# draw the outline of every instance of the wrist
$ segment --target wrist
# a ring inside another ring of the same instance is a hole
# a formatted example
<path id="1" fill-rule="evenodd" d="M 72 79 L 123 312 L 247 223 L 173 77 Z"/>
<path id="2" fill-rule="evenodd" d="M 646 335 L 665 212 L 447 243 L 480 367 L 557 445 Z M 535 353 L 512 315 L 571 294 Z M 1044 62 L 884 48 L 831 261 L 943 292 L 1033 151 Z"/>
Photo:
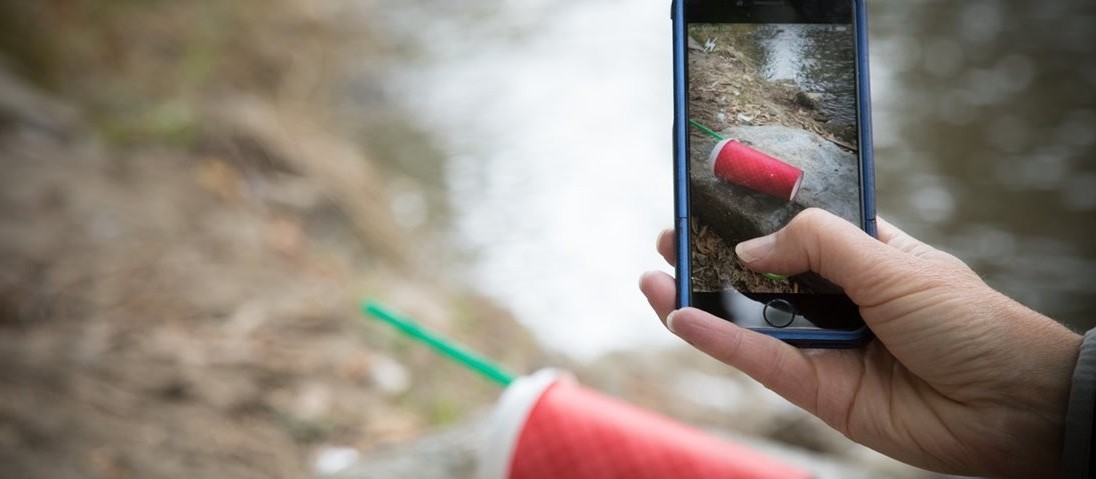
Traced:
<path id="1" fill-rule="evenodd" d="M 981 331 L 983 340 L 974 344 L 972 357 L 986 382 L 979 387 L 991 399 L 985 410 L 993 412 L 986 417 L 988 430 L 996 431 L 995 437 L 987 437 L 980 467 L 974 473 L 1000 477 L 1051 477 L 1059 469 L 1071 382 L 1081 344 L 1081 337 L 1060 324 L 1010 299 L 998 292 L 990 290 L 980 303 L 976 330 Z"/>

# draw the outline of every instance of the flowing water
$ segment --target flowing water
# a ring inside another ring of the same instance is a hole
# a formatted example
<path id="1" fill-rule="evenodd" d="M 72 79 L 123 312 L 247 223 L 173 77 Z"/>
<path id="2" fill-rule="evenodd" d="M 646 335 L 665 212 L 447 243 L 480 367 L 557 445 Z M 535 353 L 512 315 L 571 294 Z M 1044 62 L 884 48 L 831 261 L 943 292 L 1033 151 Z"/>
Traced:
<path id="1" fill-rule="evenodd" d="M 839 124 L 854 125 L 856 120 L 856 95 L 855 76 L 849 69 L 854 68 L 855 52 L 853 45 L 854 33 L 849 26 L 802 24 L 798 25 L 762 25 L 757 32 L 758 42 L 761 46 L 759 58 L 755 59 L 761 66 L 762 73 L 771 81 L 791 80 L 804 92 L 824 94 L 821 109 L 828 119 Z"/>
<path id="2" fill-rule="evenodd" d="M 508 307 L 548 345 L 583 359 L 615 349 L 668 345 L 675 341 L 657 322 L 636 287 L 637 276 L 646 269 L 669 269 L 653 251 L 654 235 L 672 221 L 670 1 L 591 0 L 566 2 L 482 0 L 463 2 L 422 1 L 393 3 L 378 23 L 407 55 L 390 73 L 390 90 L 417 119 L 444 156 L 443 175 L 423 179 L 446 195 L 452 214 L 444 233 L 467 260 L 451 266 L 455 274 Z M 1096 325 L 1096 80 L 1096 14 L 1092 1 L 968 1 L 870 1 L 870 39 L 879 213 L 907 231 L 968 261 L 989 283 L 1026 304 L 1081 329 Z"/>

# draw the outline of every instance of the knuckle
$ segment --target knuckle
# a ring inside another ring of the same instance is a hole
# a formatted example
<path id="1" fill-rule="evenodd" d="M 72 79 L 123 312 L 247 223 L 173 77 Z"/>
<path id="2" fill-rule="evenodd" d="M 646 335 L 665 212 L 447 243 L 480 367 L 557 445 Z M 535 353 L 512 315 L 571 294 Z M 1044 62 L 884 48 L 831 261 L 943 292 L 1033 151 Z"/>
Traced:
<path id="1" fill-rule="evenodd" d="M 816 207 L 812 207 L 803 210 L 795 216 L 789 224 L 791 226 L 798 228 L 813 226 L 818 226 L 825 222 L 828 217 L 827 213 L 821 209 Z"/>

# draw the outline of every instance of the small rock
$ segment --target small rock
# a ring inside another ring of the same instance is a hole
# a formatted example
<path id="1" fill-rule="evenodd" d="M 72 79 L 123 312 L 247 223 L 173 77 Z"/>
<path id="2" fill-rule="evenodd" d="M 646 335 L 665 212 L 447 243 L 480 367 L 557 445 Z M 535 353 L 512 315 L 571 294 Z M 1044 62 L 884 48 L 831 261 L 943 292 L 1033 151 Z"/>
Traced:
<path id="1" fill-rule="evenodd" d="M 384 356 L 375 356 L 370 363 L 370 376 L 373 383 L 383 392 L 388 395 L 393 396 L 400 394 L 408 390 L 411 385 L 411 380 L 409 372 L 403 365 L 388 357 Z"/>
<path id="2" fill-rule="evenodd" d="M 360 452 L 356 449 L 348 447 L 324 446 L 317 451 L 314 463 L 314 471 L 320 476 L 335 474 L 344 470 L 355 464 L 358 460 L 360 456 Z"/>
<path id="3" fill-rule="evenodd" d="M 800 91 L 794 96 L 794 103 L 799 106 L 811 110 L 816 110 L 820 109 L 821 104 L 823 97 L 821 93 L 806 92 Z"/>

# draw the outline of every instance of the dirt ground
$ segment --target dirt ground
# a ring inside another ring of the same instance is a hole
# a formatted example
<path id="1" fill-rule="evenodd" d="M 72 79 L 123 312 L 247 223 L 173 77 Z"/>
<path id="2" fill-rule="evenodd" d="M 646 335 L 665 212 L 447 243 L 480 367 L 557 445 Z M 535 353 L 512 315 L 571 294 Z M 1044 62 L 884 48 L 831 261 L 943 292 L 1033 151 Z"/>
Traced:
<path id="1" fill-rule="evenodd" d="M 270 2 L 6 2 L 1 6 L 0 89 L 0 465 L 0 477 L 101 478 L 164 477 L 311 477 L 316 453 L 327 446 L 349 446 L 367 452 L 397 444 L 487 408 L 498 397 L 498 388 L 447 363 L 358 312 L 359 301 L 370 296 L 521 371 L 552 361 L 509 314 L 432 269 L 429 232 L 402 224 L 392 211 L 384 183 L 394 175 L 374 159 L 384 153 L 337 127 L 333 95 L 338 89 L 340 55 L 381 55 L 370 32 L 349 30 L 339 4 L 282 0 Z"/>

